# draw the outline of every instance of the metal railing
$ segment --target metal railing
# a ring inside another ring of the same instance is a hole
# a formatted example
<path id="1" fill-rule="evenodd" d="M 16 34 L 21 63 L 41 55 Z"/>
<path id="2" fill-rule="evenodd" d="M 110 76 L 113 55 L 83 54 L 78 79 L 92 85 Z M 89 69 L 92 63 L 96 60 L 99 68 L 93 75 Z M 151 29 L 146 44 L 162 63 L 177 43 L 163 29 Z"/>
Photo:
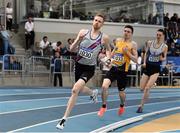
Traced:
<path id="1" fill-rule="evenodd" d="M 3 59 L 1 63 L 2 63 L 2 79 L 4 80 L 5 75 L 7 75 L 8 74 L 12 76 L 13 75 L 18 75 L 18 76 L 20 75 L 21 80 L 24 81 L 25 81 L 25 78 L 24 77 L 26 68 L 25 67 L 25 57 L 22 55 L 11 55 L 7 54 L 3 56 Z"/>
<path id="2" fill-rule="evenodd" d="M 3 67 L 2 71 L 5 72 L 21 72 L 21 73 L 25 72 L 25 56 L 21 55 L 12 55 L 6 54 L 8 55 L 4 55 L 3 58 Z"/>
<path id="3" fill-rule="evenodd" d="M 172 66 L 170 72 L 170 76 L 171 76 L 170 80 L 170 84 L 171 86 L 175 86 L 180 85 L 180 66 Z"/>
<path id="4" fill-rule="evenodd" d="M 71 58 L 73 57 L 69 57 L 69 60 L 68 58 L 60 57 L 62 58 L 57 58 L 53 61 L 52 62 L 51 66 L 52 76 L 52 83 L 54 83 L 55 78 L 54 80 L 55 75 L 60 74 L 62 74 L 60 75 L 64 77 L 67 76 L 69 77 L 68 83 L 72 85 L 74 82 L 74 67 L 75 63 L 73 59 Z M 63 78 L 62 79 L 63 81 Z"/>
<path id="5" fill-rule="evenodd" d="M 33 77 L 33 79 L 40 77 L 40 79 L 46 78 L 49 81 L 43 81 L 47 83 L 49 83 L 48 86 L 52 86 L 54 82 L 54 75 L 57 74 L 62 74 L 63 84 L 63 86 L 71 86 L 74 82 L 74 67 L 75 63 L 74 59 L 71 58 L 73 57 L 62 56 L 61 58 L 57 58 L 52 61 L 52 58 L 47 57 L 43 57 L 33 56 L 29 58 L 24 57 L 26 56 L 20 55 L 4 55 L 2 61 L 0 61 L 1 69 L 0 73 L 2 78 L 0 79 L 2 79 L 9 76 L 7 75 L 11 75 L 8 77 L 12 77 L 12 75 L 18 76 L 22 79 L 28 82 L 29 78 L 27 80 L 26 77 Z M 162 71 L 159 76 L 157 81 L 157 85 L 160 86 L 175 86 L 180 85 L 180 66 L 175 66 L 171 65 L 172 66 L 162 66 L 168 70 L 165 73 Z M 140 81 L 142 74 L 142 70 L 138 69 L 138 65 L 136 70 L 132 71 L 127 75 L 128 79 L 128 83 L 127 85 L 131 87 L 137 87 L 140 85 Z M 104 74 L 100 68 L 101 67 L 97 67 L 96 72 L 93 78 L 90 82 L 93 86 L 100 87 L 101 87 L 103 79 Z M 60 67 L 60 71 L 56 71 L 57 65 L 59 61 Z M 115 84 L 111 85 L 114 86 L 118 86 Z"/>

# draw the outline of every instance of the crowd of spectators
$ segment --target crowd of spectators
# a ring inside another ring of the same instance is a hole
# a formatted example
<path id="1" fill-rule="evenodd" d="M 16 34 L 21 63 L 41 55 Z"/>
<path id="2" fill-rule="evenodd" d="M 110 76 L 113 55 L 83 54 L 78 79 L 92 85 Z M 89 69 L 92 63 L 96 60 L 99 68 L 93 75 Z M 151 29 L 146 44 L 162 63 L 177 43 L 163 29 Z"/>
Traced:
<path id="1" fill-rule="evenodd" d="M 60 64 L 61 63 L 56 63 L 56 59 L 63 57 L 63 59 L 70 59 L 70 56 L 76 56 L 76 53 L 72 53 L 69 49 L 71 44 L 73 43 L 74 39 L 71 38 L 67 39 L 67 44 L 64 44 L 60 41 L 54 42 L 50 42 L 48 36 L 43 36 L 41 41 L 40 42 L 36 42 L 34 43 L 35 34 L 34 29 L 33 16 L 34 18 L 33 7 L 34 9 L 33 5 L 30 11 L 27 22 L 25 24 L 25 34 L 26 44 L 25 49 L 27 50 L 32 47 L 32 55 L 44 57 L 51 57 L 52 59 L 52 63 L 54 64 L 54 68 L 53 68 L 55 73 L 62 71 L 56 69 L 56 64 Z M 169 17 L 169 13 L 165 13 L 167 14 L 164 14 L 163 22 L 164 28 L 166 32 L 166 37 L 165 37 L 167 45 L 168 45 L 168 56 L 180 56 L 180 18 L 179 18 L 177 13 L 174 13 L 173 16 Z M 11 35 L 7 31 L 3 25 L 1 25 L 0 28 L 0 38 L 3 45 L 1 47 L 0 51 L 1 55 L 8 54 L 12 54 L 16 53 L 14 48 L 10 42 Z M 124 11 L 122 11 L 117 19 L 113 19 L 110 15 L 107 15 L 107 21 L 114 22 L 128 22 L 132 23 L 136 21 L 132 19 L 132 15 L 131 15 Z M 148 24 L 156 24 L 160 26 L 161 22 L 160 18 L 157 13 L 154 17 L 152 14 L 149 14 L 148 19 Z M 79 17 L 82 19 L 89 20 L 93 20 L 93 16 L 91 12 L 88 12 L 87 15 L 82 14 L 79 14 L 74 11 L 73 12 L 73 17 Z M 55 74 L 54 81 L 54 85 L 55 87 L 57 85 L 56 80 L 57 82 L 57 78 L 59 78 L 59 85 L 62 86 L 62 75 L 59 75 Z M 7 29 L 11 31 L 11 25 L 7 23 Z M 139 57 L 141 57 L 141 53 L 143 53 L 142 49 L 140 53 L 139 52 Z M 12 6 L 10 4 L 6 6 L 9 8 Z M 58 69 L 61 69 L 61 67 L 57 66 Z M 9 15 L 9 16 L 11 20 L 10 13 Z M 63 64 L 59 65 L 62 66 Z"/>
<path id="2" fill-rule="evenodd" d="M 73 43 L 74 39 L 70 38 L 67 39 L 67 44 L 64 44 L 60 41 L 54 42 L 50 42 L 48 36 L 43 36 L 42 40 L 40 42 L 36 42 L 32 50 L 32 56 L 46 57 L 50 57 L 51 59 L 51 68 L 53 76 L 53 85 L 56 86 L 63 86 L 62 70 L 63 72 L 67 71 L 68 73 L 69 69 L 68 69 L 70 66 L 70 60 L 67 59 L 70 59 L 72 57 L 73 60 L 76 56 L 76 53 L 72 52 L 70 52 L 70 45 Z M 61 69 L 64 68 L 63 70 Z"/>
<path id="3" fill-rule="evenodd" d="M 180 56 L 180 16 L 179 18 L 177 13 L 173 13 L 175 14 L 171 17 L 170 18 L 168 13 L 167 12 L 165 16 L 164 14 L 164 25 L 166 33 L 166 42 L 168 46 L 168 56 Z"/>

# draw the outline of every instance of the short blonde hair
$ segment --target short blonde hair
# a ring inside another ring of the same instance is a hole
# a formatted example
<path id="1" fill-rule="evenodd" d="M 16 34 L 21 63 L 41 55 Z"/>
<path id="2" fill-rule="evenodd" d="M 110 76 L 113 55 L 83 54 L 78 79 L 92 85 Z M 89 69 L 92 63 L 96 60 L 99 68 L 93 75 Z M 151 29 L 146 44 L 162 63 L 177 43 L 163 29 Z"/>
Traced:
<path id="1" fill-rule="evenodd" d="M 105 13 L 99 12 L 94 16 L 98 16 L 104 19 L 103 20 L 104 22 L 106 18 L 104 14 Z"/>

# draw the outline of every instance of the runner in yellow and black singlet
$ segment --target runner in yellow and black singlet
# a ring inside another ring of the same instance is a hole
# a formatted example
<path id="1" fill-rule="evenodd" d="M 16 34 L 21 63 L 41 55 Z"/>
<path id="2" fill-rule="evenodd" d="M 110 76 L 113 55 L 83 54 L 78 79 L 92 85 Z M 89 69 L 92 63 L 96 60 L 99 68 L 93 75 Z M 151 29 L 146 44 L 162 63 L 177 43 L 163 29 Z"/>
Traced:
<path id="1" fill-rule="evenodd" d="M 106 110 L 107 109 L 106 104 L 107 104 L 106 102 L 108 94 L 108 91 L 107 91 L 109 87 L 114 80 L 117 80 L 117 85 L 118 87 L 120 100 L 121 100 L 119 109 L 118 110 L 118 115 L 121 115 L 124 111 L 125 93 L 124 91 L 126 86 L 127 78 L 127 74 L 130 62 L 130 60 L 137 62 L 137 46 L 136 42 L 132 41 L 133 27 L 129 25 L 127 25 L 124 27 L 124 31 L 123 38 L 117 38 L 116 41 L 116 45 L 113 51 L 112 52 L 112 57 L 111 61 L 112 65 L 111 69 L 107 73 L 103 81 L 102 88 L 102 100 L 103 104 L 98 113 L 98 116 L 102 117 Z"/>

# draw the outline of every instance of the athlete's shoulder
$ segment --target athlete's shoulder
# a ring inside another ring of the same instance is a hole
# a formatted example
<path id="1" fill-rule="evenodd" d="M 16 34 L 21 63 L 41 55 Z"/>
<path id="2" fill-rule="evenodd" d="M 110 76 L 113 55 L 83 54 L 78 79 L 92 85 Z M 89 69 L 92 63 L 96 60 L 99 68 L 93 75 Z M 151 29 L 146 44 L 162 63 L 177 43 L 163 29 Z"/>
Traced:
<path id="1" fill-rule="evenodd" d="M 155 40 L 148 40 L 147 43 L 147 47 L 150 47 L 153 42 L 155 42 Z"/>
<path id="2" fill-rule="evenodd" d="M 134 45 L 137 45 L 137 42 L 134 41 L 130 42 Z"/>
<path id="3" fill-rule="evenodd" d="M 109 36 L 107 34 L 103 33 L 102 34 L 102 38 L 105 39 L 109 39 Z"/>
<path id="4" fill-rule="evenodd" d="M 147 43 L 150 44 L 156 41 L 154 40 L 148 40 Z"/>
<path id="5" fill-rule="evenodd" d="M 116 42 L 123 41 L 123 38 L 116 38 Z"/>
<path id="6" fill-rule="evenodd" d="M 132 46 L 132 47 L 137 48 L 137 42 L 133 41 L 131 42 Z"/>
<path id="7" fill-rule="evenodd" d="M 102 43 L 105 44 L 109 43 L 109 36 L 107 34 L 103 33 L 102 36 Z"/>
<path id="8" fill-rule="evenodd" d="M 168 45 L 165 43 L 163 43 L 163 47 L 162 45 L 163 50 L 167 51 L 168 49 Z"/>
<path id="9" fill-rule="evenodd" d="M 165 42 L 164 45 L 164 47 L 168 48 L 168 46 Z"/>
<path id="10" fill-rule="evenodd" d="M 83 32 L 85 34 L 86 33 L 90 30 L 87 29 L 82 29 L 78 32 L 82 34 Z"/>

